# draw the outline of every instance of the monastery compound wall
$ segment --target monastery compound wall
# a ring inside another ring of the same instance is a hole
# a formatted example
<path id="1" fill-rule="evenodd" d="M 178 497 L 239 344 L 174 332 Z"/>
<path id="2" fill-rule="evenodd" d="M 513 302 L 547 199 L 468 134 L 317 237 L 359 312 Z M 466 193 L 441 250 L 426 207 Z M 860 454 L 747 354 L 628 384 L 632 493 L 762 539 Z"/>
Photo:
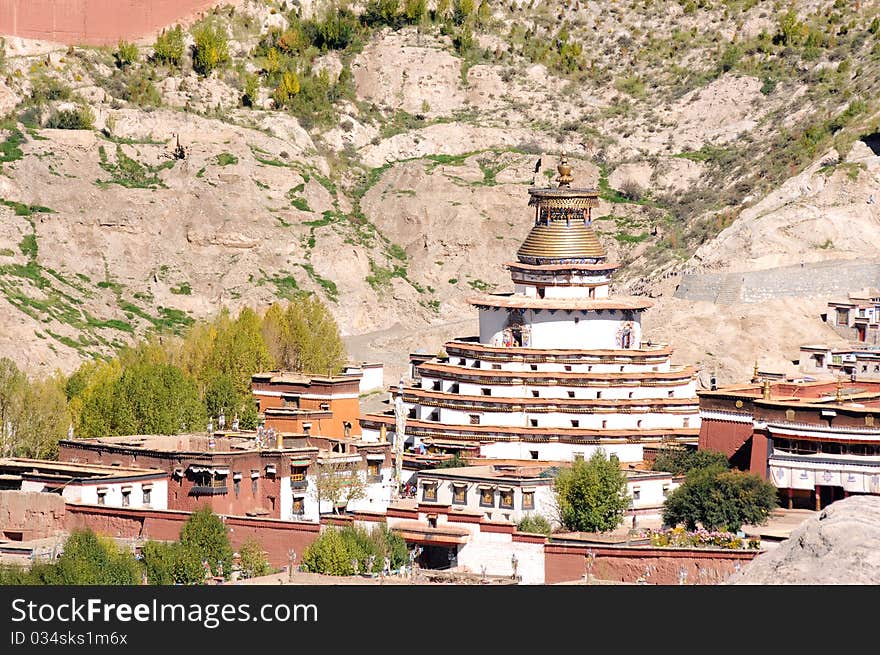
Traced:
<path id="1" fill-rule="evenodd" d="M 793 297 L 836 296 L 846 297 L 847 293 L 854 289 L 877 286 L 880 279 L 880 262 L 872 262 L 860 259 L 851 261 L 836 260 L 753 271 L 721 273 L 687 273 L 683 275 L 673 297 L 694 301 L 712 302 L 718 304 L 732 304 L 738 302 L 754 303 L 776 298 Z"/>
<path id="2" fill-rule="evenodd" d="M 70 45 L 114 45 L 121 39 L 132 41 L 148 35 L 164 27 L 193 17 L 196 13 L 222 3 L 217 0 L 4 0 L 0 5 L 0 34 L 30 39 L 58 42 Z M 222 4 L 236 4 L 228 0 Z"/>

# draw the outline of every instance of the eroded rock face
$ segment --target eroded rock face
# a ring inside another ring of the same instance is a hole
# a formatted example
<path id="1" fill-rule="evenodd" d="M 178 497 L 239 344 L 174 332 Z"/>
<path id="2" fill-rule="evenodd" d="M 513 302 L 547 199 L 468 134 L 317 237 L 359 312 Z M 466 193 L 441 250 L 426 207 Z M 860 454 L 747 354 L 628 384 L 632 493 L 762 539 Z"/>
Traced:
<path id="1" fill-rule="evenodd" d="M 880 584 L 880 550 L 876 547 L 880 540 L 880 496 L 853 496 L 830 505 L 817 516 L 806 521 L 792 533 L 790 538 L 775 549 L 759 556 L 727 580 L 725 584 Z"/>

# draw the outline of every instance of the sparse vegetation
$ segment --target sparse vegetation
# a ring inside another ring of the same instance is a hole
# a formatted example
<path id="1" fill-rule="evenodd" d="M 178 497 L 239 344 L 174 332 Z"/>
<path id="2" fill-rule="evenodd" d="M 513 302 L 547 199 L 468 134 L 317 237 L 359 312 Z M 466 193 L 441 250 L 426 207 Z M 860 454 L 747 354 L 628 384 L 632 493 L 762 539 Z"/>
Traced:
<path id="1" fill-rule="evenodd" d="M 170 29 L 165 29 L 158 35 L 153 47 L 153 56 L 157 63 L 177 67 L 181 65 L 185 50 L 184 33 L 181 25 L 177 25 Z"/>
<path id="2" fill-rule="evenodd" d="M 95 116 L 93 110 L 88 105 L 82 105 L 74 109 L 56 110 L 49 118 L 45 127 L 56 129 L 81 130 L 90 130 L 94 128 L 94 124 Z"/>

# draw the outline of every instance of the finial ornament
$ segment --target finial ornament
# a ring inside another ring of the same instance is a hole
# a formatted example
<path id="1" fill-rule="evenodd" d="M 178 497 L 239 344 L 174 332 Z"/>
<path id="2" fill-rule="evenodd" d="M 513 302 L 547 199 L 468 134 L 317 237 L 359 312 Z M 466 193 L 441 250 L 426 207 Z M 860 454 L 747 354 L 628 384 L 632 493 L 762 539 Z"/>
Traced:
<path id="1" fill-rule="evenodd" d="M 759 379 L 759 373 L 758 362 L 759 361 L 755 360 L 753 371 L 752 382 L 757 382 Z"/>
<path id="2" fill-rule="evenodd" d="M 842 386 L 842 380 L 839 373 L 837 377 L 836 386 L 835 401 L 839 403 L 843 401 Z"/>
<path id="3" fill-rule="evenodd" d="M 568 163 L 566 151 L 562 151 L 561 154 L 560 162 L 557 167 L 558 175 L 556 179 L 559 187 L 570 187 L 573 178 L 571 174 L 572 168 Z"/>

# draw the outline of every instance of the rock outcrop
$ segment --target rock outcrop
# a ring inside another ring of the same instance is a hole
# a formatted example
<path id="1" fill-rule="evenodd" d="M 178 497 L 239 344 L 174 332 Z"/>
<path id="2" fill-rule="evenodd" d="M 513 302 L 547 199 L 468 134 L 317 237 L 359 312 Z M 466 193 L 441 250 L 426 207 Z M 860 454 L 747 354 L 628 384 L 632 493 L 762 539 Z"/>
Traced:
<path id="1" fill-rule="evenodd" d="M 773 550 L 759 556 L 727 580 L 725 584 L 880 584 L 880 551 L 876 548 L 880 540 L 880 496 L 853 496 L 830 505 L 815 518 L 808 519 L 792 533 L 790 538 Z"/>

